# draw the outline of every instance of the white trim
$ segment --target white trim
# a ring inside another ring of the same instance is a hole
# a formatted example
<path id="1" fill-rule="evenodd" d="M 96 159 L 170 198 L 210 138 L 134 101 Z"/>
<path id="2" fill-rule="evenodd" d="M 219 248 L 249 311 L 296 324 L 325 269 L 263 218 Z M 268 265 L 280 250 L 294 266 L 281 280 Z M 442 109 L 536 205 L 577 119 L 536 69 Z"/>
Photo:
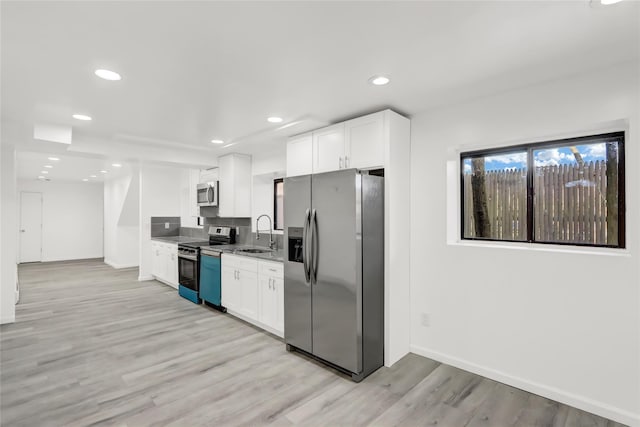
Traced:
<path id="1" fill-rule="evenodd" d="M 118 264 L 109 260 L 105 259 L 104 258 L 104 263 L 110 266 L 115 269 L 120 269 L 137 267 L 139 266 L 138 263 L 132 264 Z"/>
<path id="2" fill-rule="evenodd" d="M 171 287 L 175 289 L 178 289 L 178 285 L 170 282 L 161 278 L 154 276 L 155 280 L 160 282 Z"/>
<path id="3" fill-rule="evenodd" d="M 284 338 L 284 332 L 273 328 L 257 320 L 233 310 L 227 309 L 227 313 L 239 319 L 252 324 L 268 332 L 281 338 Z"/>
<path id="4" fill-rule="evenodd" d="M 0 324 L 4 324 L 15 323 L 15 315 L 11 316 L 9 316 L 0 318 Z"/>
<path id="5" fill-rule="evenodd" d="M 139 275 L 138 280 L 139 281 L 148 281 L 153 280 L 156 278 L 152 275 L 148 275 L 144 276 Z"/>
<path id="6" fill-rule="evenodd" d="M 630 426 L 636 425 L 640 426 L 640 415 L 579 395 L 522 378 L 510 375 L 504 372 L 483 366 L 452 356 L 418 346 L 412 344 L 411 349 L 412 353 L 438 361 L 485 377 L 559 402 Z"/>

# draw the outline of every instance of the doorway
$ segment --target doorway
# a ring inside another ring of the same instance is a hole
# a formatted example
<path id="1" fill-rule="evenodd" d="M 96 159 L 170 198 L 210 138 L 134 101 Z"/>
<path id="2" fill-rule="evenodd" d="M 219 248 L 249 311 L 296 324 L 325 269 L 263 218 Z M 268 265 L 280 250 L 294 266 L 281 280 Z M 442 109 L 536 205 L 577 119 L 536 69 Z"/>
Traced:
<path id="1" fill-rule="evenodd" d="M 20 244 L 20 254 L 19 263 L 37 262 L 41 262 L 42 258 L 42 193 L 36 192 L 21 192 L 20 197 L 20 223 L 19 236 Z"/>

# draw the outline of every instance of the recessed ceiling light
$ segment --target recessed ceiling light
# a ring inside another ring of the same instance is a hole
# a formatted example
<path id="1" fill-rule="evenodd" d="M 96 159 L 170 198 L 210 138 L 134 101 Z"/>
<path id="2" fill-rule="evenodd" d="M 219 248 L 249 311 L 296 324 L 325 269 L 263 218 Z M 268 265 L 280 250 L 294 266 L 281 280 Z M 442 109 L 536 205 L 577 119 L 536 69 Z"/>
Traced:
<path id="1" fill-rule="evenodd" d="M 51 165 L 44 165 L 45 168 L 53 168 L 53 166 Z"/>
<path id="2" fill-rule="evenodd" d="M 85 179 L 83 179 L 81 180 L 85 182 L 89 181 L 86 177 Z"/>
<path id="3" fill-rule="evenodd" d="M 369 82 L 374 85 L 379 86 L 388 84 L 390 81 L 389 77 L 379 75 L 378 76 L 374 76 L 369 79 Z"/>
<path id="4" fill-rule="evenodd" d="M 114 167 L 120 168 L 122 165 L 118 163 L 115 163 L 111 165 Z"/>
<path id="5" fill-rule="evenodd" d="M 94 175 L 90 175 L 90 178 L 95 178 L 98 176 Z"/>
<path id="6" fill-rule="evenodd" d="M 117 81 L 121 80 L 121 75 L 116 72 L 104 69 L 97 69 L 99 70 L 95 70 L 95 75 L 103 79 L 111 81 Z"/>
<path id="7" fill-rule="evenodd" d="M 38 179 L 45 179 L 45 177 L 43 176 L 38 176 Z"/>
<path id="8" fill-rule="evenodd" d="M 280 117 L 271 116 L 273 117 L 267 117 L 267 121 L 271 123 L 280 123 L 284 120 Z"/>
<path id="9" fill-rule="evenodd" d="M 109 172 L 106 170 L 101 170 L 100 173 L 105 174 Z"/>
<path id="10" fill-rule="evenodd" d="M 47 174 L 50 172 L 45 170 L 40 172 L 42 174 Z"/>
<path id="11" fill-rule="evenodd" d="M 48 157 L 48 160 L 55 161 L 59 161 L 60 159 L 56 157 Z"/>
<path id="12" fill-rule="evenodd" d="M 619 2 L 623 0 L 601 0 L 601 4 L 604 5 L 611 5 Z"/>
<path id="13" fill-rule="evenodd" d="M 75 119 L 85 121 L 91 121 L 92 119 L 91 117 L 86 115 L 80 114 L 74 114 L 72 117 Z"/>
<path id="14" fill-rule="evenodd" d="M 224 142 L 223 140 L 215 139 L 211 140 L 211 143 L 216 144 L 223 144 Z"/>

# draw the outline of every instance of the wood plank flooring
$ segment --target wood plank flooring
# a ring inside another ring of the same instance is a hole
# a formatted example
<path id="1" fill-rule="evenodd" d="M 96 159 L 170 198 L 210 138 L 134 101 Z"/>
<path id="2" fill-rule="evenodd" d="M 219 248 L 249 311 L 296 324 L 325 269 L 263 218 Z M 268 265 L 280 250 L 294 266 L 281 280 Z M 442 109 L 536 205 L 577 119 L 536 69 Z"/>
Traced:
<path id="1" fill-rule="evenodd" d="M 344 376 L 299 354 L 287 353 L 282 341 L 230 316 L 191 303 L 179 297 L 174 289 L 155 281 L 137 282 L 137 269 L 115 270 L 98 260 L 20 265 L 21 301 L 17 308 L 17 323 L 1 326 L 0 422 L 2 426 L 228 426 L 238 425 L 379 426 L 552 426 L 556 427 L 615 426 L 620 424 L 416 355 L 408 355 L 391 368 L 382 368 L 358 385 Z"/>

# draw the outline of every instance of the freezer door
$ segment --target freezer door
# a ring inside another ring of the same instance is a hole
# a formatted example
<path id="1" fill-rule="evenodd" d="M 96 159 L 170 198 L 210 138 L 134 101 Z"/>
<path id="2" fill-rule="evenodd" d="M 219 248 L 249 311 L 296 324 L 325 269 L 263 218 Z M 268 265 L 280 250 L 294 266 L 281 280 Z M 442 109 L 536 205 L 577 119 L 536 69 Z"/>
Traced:
<path id="1" fill-rule="evenodd" d="M 361 258 L 361 223 L 360 219 L 361 177 L 355 169 L 312 175 L 312 210 L 315 214 L 312 224 L 312 245 L 314 249 L 312 270 L 313 354 L 344 369 L 354 373 L 362 372 L 362 313 Z"/>
<path id="2" fill-rule="evenodd" d="M 308 352 L 312 352 L 312 341 L 311 304 L 312 298 L 310 281 L 306 280 L 305 269 L 306 263 L 298 262 L 300 247 L 298 243 L 301 235 L 307 236 L 306 230 L 308 226 L 308 222 L 311 203 L 311 175 L 290 177 L 284 179 L 284 237 L 285 241 L 284 282 L 284 335 L 286 343 Z M 308 244 L 308 239 L 303 239 L 302 244 L 303 257 L 308 261 L 306 251 Z M 289 245 L 290 238 L 295 241 L 295 245 Z M 306 231 L 301 234 L 301 229 Z"/>

